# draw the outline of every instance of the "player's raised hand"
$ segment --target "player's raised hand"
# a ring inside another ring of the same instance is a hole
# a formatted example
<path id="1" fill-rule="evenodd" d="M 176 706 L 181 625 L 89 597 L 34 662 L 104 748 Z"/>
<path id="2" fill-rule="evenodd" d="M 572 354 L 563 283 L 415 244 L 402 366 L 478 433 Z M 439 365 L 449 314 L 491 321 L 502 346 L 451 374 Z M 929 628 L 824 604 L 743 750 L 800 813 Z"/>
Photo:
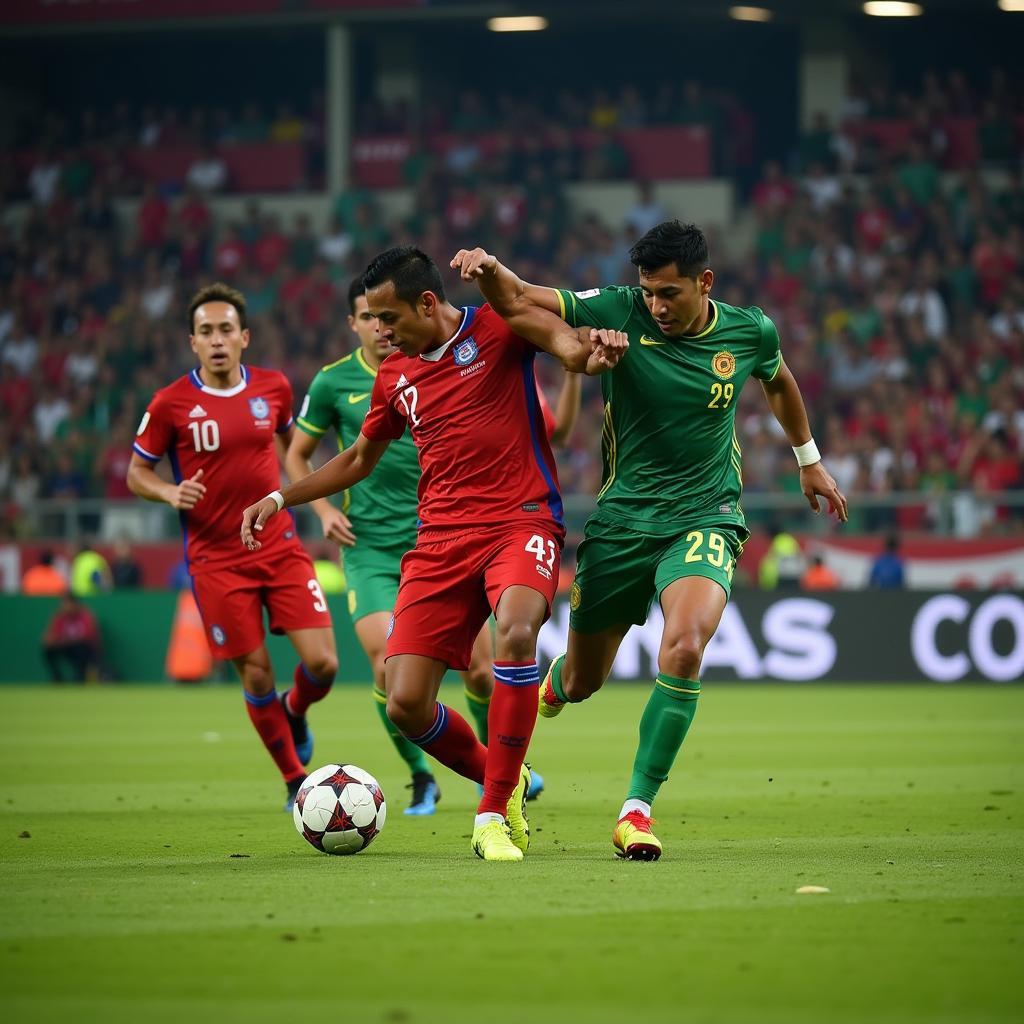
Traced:
<path id="1" fill-rule="evenodd" d="M 251 551 L 260 550 L 261 544 L 255 535 L 262 530 L 267 520 L 279 511 L 277 503 L 272 496 L 267 496 L 244 510 L 242 518 L 241 531 L 241 539 L 244 546 Z"/>
<path id="2" fill-rule="evenodd" d="M 339 510 L 330 505 L 329 511 L 320 517 L 324 538 L 344 546 L 354 546 L 356 539 L 351 522 L 347 516 Z"/>
<path id="3" fill-rule="evenodd" d="M 494 271 L 497 265 L 496 257 L 488 253 L 483 249 L 478 247 L 471 250 L 460 249 L 450 263 L 451 267 L 460 271 L 461 278 L 466 281 L 471 281 Z"/>
<path id="4" fill-rule="evenodd" d="M 199 469 L 192 477 L 179 483 L 173 490 L 168 503 L 178 510 L 190 510 L 202 499 L 206 492 L 206 486 L 200 482 L 203 475 L 203 469 Z"/>
<path id="5" fill-rule="evenodd" d="M 593 349 L 588 359 L 586 373 L 593 375 L 615 367 L 628 349 L 629 345 L 627 332 L 607 330 L 603 328 L 590 330 L 590 339 Z"/>
<path id="6" fill-rule="evenodd" d="M 811 508 L 817 515 L 822 510 L 817 497 L 823 497 L 829 501 L 829 512 L 836 515 L 840 522 L 848 522 L 848 508 L 846 499 L 839 490 L 835 481 L 825 468 L 822 462 L 818 462 L 802 467 L 800 471 L 801 488 Z"/>

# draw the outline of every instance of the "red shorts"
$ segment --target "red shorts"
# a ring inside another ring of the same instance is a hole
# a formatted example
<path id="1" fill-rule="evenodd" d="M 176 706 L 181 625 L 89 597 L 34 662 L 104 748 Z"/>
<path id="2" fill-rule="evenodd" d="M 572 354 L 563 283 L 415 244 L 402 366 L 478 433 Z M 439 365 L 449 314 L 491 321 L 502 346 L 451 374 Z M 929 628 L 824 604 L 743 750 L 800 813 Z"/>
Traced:
<path id="1" fill-rule="evenodd" d="M 270 559 L 265 558 L 246 564 L 245 552 L 240 552 L 237 566 L 194 576 L 192 585 L 211 652 L 218 659 L 237 658 L 259 648 L 264 640 L 263 607 L 269 611 L 269 630 L 275 634 L 310 628 L 332 628 L 332 622 L 324 596 L 316 578 L 311 560 L 303 548 L 295 546 Z"/>
<path id="2" fill-rule="evenodd" d="M 514 527 L 456 534 L 443 530 L 421 535 L 415 547 L 404 556 L 401 567 L 401 578 L 385 655 L 415 654 L 436 659 L 459 671 L 468 668 L 474 641 L 506 588 L 516 585 L 528 586 L 545 596 L 549 613 L 558 583 L 562 540 L 552 527 Z"/>

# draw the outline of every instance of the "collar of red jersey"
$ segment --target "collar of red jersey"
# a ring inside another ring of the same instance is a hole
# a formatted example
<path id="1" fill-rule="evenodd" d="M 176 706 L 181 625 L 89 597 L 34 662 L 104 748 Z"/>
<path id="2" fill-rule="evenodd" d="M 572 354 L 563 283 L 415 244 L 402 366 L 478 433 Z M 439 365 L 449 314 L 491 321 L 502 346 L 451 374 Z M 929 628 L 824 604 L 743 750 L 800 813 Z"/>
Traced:
<path id="1" fill-rule="evenodd" d="M 436 349 L 418 354 L 421 359 L 432 362 L 438 362 L 451 346 L 472 324 L 478 307 L 468 306 L 462 307 L 463 318 L 456 332 L 442 345 Z"/>
<path id="2" fill-rule="evenodd" d="M 199 368 L 194 368 L 189 375 L 191 381 L 195 387 L 207 394 L 220 397 L 230 397 L 236 395 L 246 388 L 249 377 L 247 367 L 240 365 L 241 379 L 239 383 L 230 389 L 215 389 L 204 384 L 199 373 Z"/>

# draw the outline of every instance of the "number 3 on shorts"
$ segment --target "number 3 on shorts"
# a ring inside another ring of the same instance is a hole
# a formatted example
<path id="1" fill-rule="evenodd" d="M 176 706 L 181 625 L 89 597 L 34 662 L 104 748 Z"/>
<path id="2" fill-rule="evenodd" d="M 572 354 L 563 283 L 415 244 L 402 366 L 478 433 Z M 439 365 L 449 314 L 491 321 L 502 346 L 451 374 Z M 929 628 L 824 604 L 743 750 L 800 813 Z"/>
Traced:
<path id="1" fill-rule="evenodd" d="M 554 543 L 551 539 L 545 538 L 539 535 L 533 535 L 525 545 L 525 551 L 535 554 L 537 561 L 545 564 L 549 570 L 552 570 L 556 554 L 556 548 Z"/>
<path id="2" fill-rule="evenodd" d="M 322 590 L 318 581 L 314 578 L 308 580 L 307 586 L 313 597 L 313 607 L 316 612 L 323 612 L 327 611 L 327 605 Z"/>

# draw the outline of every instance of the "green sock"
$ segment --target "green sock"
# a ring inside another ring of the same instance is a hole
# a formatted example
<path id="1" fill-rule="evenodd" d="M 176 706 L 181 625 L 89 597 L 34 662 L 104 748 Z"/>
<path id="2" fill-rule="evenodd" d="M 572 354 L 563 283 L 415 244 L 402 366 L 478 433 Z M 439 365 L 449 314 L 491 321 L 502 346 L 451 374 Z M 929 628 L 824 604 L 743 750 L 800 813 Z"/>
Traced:
<path id="1" fill-rule="evenodd" d="M 405 762 L 413 773 L 429 773 L 430 769 L 424 751 L 401 734 L 387 716 L 386 709 L 387 698 L 385 692 L 374 686 L 373 693 L 375 706 L 383 724 L 399 755 Z"/>
<path id="2" fill-rule="evenodd" d="M 641 719 L 639 729 L 639 744 L 634 762 L 628 797 L 653 803 L 661 785 L 665 781 L 695 715 L 701 682 L 659 674 Z"/>
<path id="3" fill-rule="evenodd" d="M 568 703 L 569 699 L 564 692 L 561 673 L 566 655 L 563 653 L 555 658 L 549 671 L 551 687 L 557 699 L 564 703 Z"/>
<path id="4" fill-rule="evenodd" d="M 477 733 L 481 743 L 486 746 L 488 741 L 488 715 L 490 703 L 490 696 L 482 697 L 465 688 L 465 695 L 469 711 L 475 721 Z"/>

